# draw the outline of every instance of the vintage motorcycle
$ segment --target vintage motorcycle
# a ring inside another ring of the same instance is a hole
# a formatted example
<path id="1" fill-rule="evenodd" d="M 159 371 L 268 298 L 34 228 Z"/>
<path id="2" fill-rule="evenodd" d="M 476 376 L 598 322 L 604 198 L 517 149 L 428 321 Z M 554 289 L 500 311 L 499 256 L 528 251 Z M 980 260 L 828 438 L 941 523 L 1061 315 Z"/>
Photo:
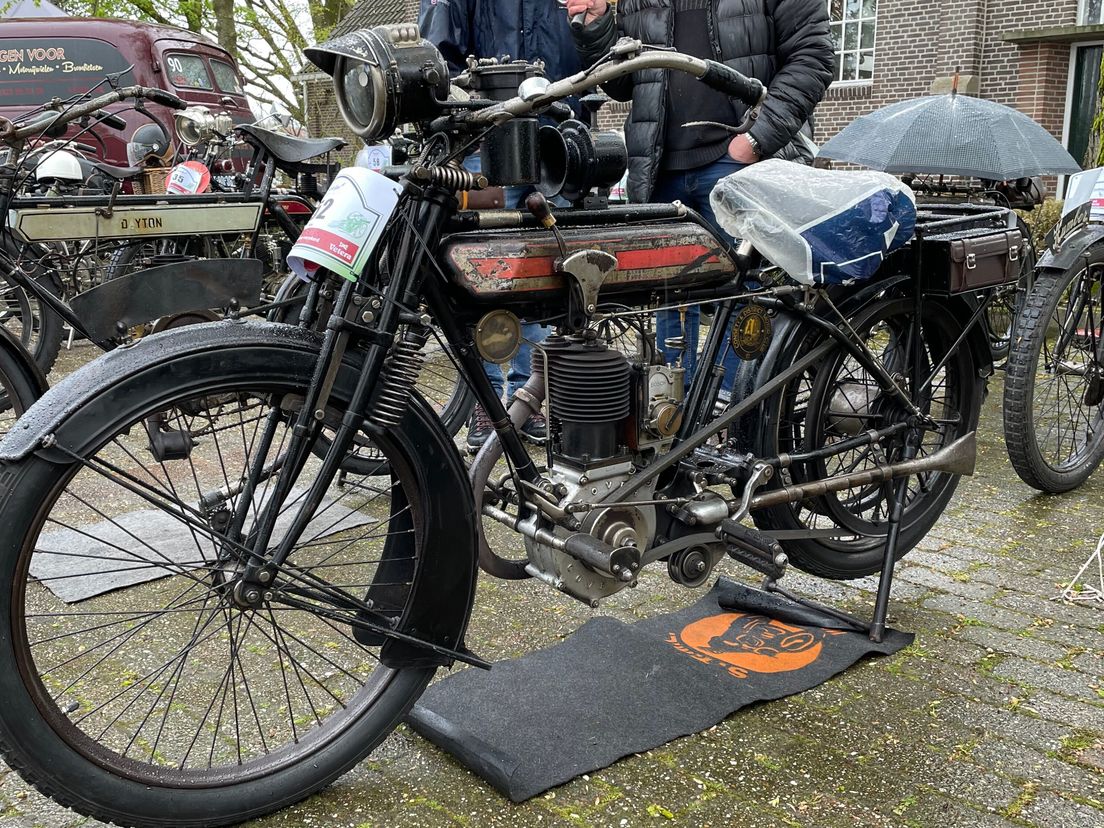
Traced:
<path id="1" fill-rule="evenodd" d="M 295 324 L 225 321 L 168 331 L 102 356 L 52 389 L 0 444 L 0 743 L 7 763 L 46 794 L 87 815 L 125 825 L 222 825 L 280 809 L 324 787 L 369 754 L 392 730 L 442 665 L 490 666 L 464 645 L 478 568 L 502 578 L 534 577 L 589 606 L 638 583 L 643 566 L 662 561 L 676 583 L 698 587 L 728 555 L 763 575 L 775 590 L 788 562 L 837 579 L 883 573 L 872 623 L 838 613 L 839 621 L 882 636 L 894 562 L 929 530 L 974 460 L 973 435 L 991 358 L 976 290 L 938 291 L 938 258 L 918 240 L 867 283 L 817 288 L 760 265 L 750 243 L 733 249 L 680 203 L 603 208 L 586 195 L 622 178 L 625 146 L 571 120 L 541 128 L 537 116 L 569 96 L 633 72 L 682 71 L 748 104 L 747 129 L 766 94 L 762 85 L 721 64 L 623 40 L 596 66 L 551 85 L 529 65 L 471 66 L 467 94 L 451 95 L 446 62 L 412 25 L 363 30 L 311 50 L 309 57 L 334 77 L 341 114 L 367 141 L 387 137 L 399 123 L 416 123 L 426 141 L 401 184 L 366 172 L 343 179 L 358 208 L 330 216 L 320 207 L 314 241 L 356 265 L 313 271 Z M 436 415 L 415 390 L 427 341 L 438 329 L 497 432 L 468 471 Z M 665 363 L 644 322 L 657 308 L 695 303 L 717 303 L 700 369 L 685 394 L 682 369 Z M 582 205 L 554 214 L 540 195 L 525 210 L 461 211 L 455 194 L 489 183 L 460 164 L 480 144 L 492 184 L 535 183 Z M 482 360 L 508 360 L 520 342 L 519 318 L 554 322 L 559 332 L 536 351 L 533 376 L 506 411 L 489 386 Z M 540 463 L 526 451 L 515 427 L 545 406 L 552 432 Z M 483 520 L 510 527 L 524 542 L 524 558 L 497 554 L 483 537 Z M 188 435 L 173 452 L 150 461 L 152 418 Z M 932 211 L 925 227 L 943 238 L 984 219 Z M 723 352 L 736 345 L 746 357 L 729 398 L 721 397 Z M 349 472 L 348 455 L 366 446 L 378 459 Z M 636 332 L 636 354 L 617 344 Z M 746 526 L 749 514 L 772 533 Z"/>

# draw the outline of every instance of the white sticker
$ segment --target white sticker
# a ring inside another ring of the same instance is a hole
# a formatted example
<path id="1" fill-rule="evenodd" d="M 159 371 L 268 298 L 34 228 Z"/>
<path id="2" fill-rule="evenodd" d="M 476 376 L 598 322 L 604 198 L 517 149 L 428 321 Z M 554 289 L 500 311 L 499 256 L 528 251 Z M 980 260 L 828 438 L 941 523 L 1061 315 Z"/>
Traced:
<path id="1" fill-rule="evenodd" d="M 392 164 L 392 147 L 388 144 L 383 145 L 367 145 L 358 152 L 356 159 L 356 166 L 378 171 L 384 167 Z"/>
<path id="2" fill-rule="evenodd" d="M 198 161 L 189 161 L 177 165 L 172 169 L 165 186 L 165 192 L 169 194 L 195 194 L 206 192 L 209 187 L 211 179 L 211 173 L 205 165 Z"/>
<path id="3" fill-rule="evenodd" d="M 317 210 L 305 227 L 288 256 L 288 266 L 303 280 L 310 280 L 319 268 L 325 268 L 351 281 L 355 282 L 364 269 L 398 201 L 402 186 L 375 172 L 361 167 L 345 168 L 335 177 Z"/>

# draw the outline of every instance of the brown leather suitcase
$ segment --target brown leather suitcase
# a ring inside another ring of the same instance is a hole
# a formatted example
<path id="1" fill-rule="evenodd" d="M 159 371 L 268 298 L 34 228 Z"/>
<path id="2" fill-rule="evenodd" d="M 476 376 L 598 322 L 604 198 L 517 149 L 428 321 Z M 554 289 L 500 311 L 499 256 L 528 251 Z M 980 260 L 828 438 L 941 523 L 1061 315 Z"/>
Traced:
<path id="1" fill-rule="evenodd" d="M 1024 242 L 1019 229 L 979 229 L 973 231 L 950 233 L 925 237 L 921 243 L 919 272 L 922 288 L 929 293 L 945 295 L 960 294 L 1018 281 L 1020 273 Z"/>

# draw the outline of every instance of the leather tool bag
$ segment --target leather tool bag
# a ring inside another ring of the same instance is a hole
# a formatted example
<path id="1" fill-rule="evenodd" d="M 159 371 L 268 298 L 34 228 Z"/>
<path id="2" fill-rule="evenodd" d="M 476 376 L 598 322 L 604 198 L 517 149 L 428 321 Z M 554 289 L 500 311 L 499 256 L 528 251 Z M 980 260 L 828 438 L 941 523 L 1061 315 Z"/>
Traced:
<path id="1" fill-rule="evenodd" d="M 998 231 L 980 230 L 929 236 L 923 239 L 920 278 L 924 291 L 937 294 L 953 295 L 1015 282 L 1020 278 L 1024 241 L 1018 229 L 1003 229 Z"/>

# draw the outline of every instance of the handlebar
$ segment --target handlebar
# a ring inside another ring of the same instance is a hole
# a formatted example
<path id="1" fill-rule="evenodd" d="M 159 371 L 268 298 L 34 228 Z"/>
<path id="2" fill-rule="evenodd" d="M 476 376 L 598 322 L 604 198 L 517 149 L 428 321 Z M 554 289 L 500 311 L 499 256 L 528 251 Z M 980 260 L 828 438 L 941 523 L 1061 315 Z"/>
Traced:
<path id="1" fill-rule="evenodd" d="M 123 118 L 105 111 L 97 111 L 92 114 L 98 124 L 101 124 L 117 131 L 121 131 L 126 129 L 127 123 Z"/>
<path id="2" fill-rule="evenodd" d="M 649 69 L 665 69 L 685 72 L 698 78 L 712 88 L 739 99 L 749 107 L 749 113 L 739 130 L 748 131 L 767 95 L 767 88 L 758 79 L 750 78 L 719 62 L 701 59 L 677 52 L 658 50 L 641 52 L 642 43 L 629 38 L 622 38 L 610 52 L 613 61 L 601 62 L 588 69 L 549 85 L 544 92 L 527 100 L 517 97 L 468 114 L 468 122 L 478 125 L 493 125 L 541 112 L 558 101 L 577 95 L 586 90 L 638 71 Z"/>
<path id="3" fill-rule="evenodd" d="M 87 115 L 91 115 L 108 105 L 128 99 L 146 99 L 176 109 L 183 109 L 187 107 L 186 102 L 171 93 L 161 89 L 139 86 L 130 86 L 121 88 L 73 106 L 64 112 L 48 113 L 28 124 L 18 126 L 8 119 L 0 117 L 0 141 L 13 144 L 42 133 L 47 129 L 64 126 Z"/>

